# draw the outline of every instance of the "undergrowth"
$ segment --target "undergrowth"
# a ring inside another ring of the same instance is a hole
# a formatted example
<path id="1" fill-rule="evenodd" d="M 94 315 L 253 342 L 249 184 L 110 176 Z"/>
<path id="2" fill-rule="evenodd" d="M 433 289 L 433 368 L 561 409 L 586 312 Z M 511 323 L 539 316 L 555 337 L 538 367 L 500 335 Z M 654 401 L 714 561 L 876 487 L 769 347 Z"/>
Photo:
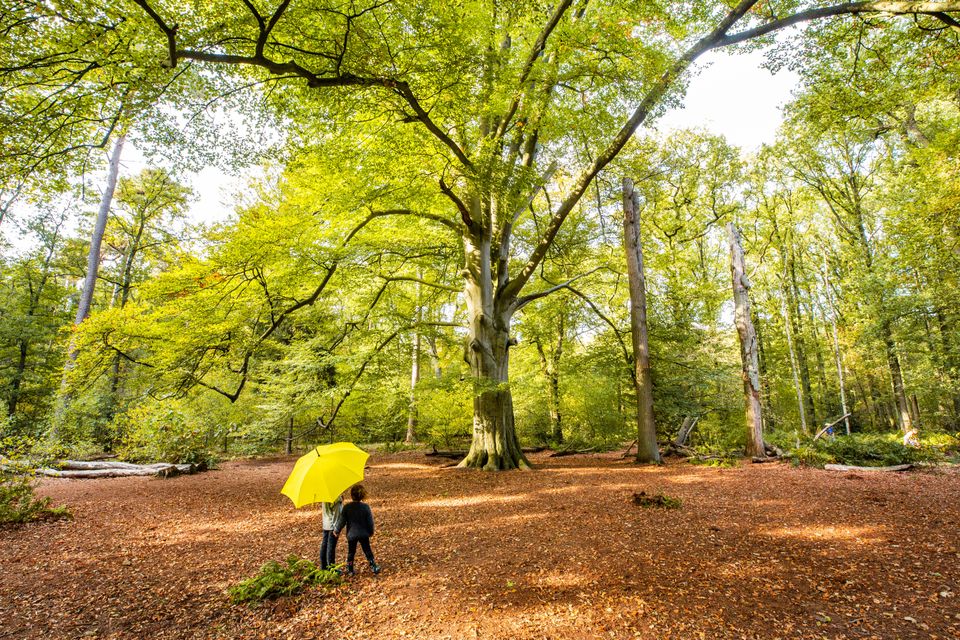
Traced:
<path id="1" fill-rule="evenodd" d="M 66 506 L 52 507 L 50 497 L 39 498 L 34 495 L 33 467 L 40 464 L 24 462 L 30 449 L 30 444 L 9 438 L 0 441 L 0 525 L 17 525 L 44 520 L 71 519 L 72 515 Z"/>
<path id="2" fill-rule="evenodd" d="M 263 565 L 256 576 L 228 588 L 228 594 L 234 603 L 248 603 L 298 594 L 308 587 L 319 585 L 336 586 L 342 582 L 342 576 L 334 569 L 321 569 L 315 563 L 292 554 L 286 559 L 286 563 L 270 561 Z"/>
<path id="3" fill-rule="evenodd" d="M 819 439 L 815 442 L 810 439 L 790 448 L 787 455 L 795 465 L 822 467 L 826 464 L 843 464 L 857 466 L 890 466 L 906 464 L 929 463 L 941 462 L 957 448 L 960 444 L 955 437 L 943 433 L 926 434 L 920 438 L 920 446 L 908 446 L 903 443 L 902 435 L 897 433 L 879 434 L 865 434 L 859 433 Z"/>

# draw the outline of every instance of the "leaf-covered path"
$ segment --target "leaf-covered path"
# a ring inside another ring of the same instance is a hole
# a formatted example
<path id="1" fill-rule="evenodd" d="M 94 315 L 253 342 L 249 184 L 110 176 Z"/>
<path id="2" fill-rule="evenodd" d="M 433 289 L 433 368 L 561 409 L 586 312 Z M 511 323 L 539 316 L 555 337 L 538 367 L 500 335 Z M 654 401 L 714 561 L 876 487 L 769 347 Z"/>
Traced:
<path id="1" fill-rule="evenodd" d="M 960 638 L 960 475 L 955 471 L 908 474 L 846 474 L 766 464 L 722 470 L 675 464 L 660 468 L 636 467 L 611 454 L 553 459 L 533 455 L 538 471 L 491 474 L 453 470 L 417 453 L 371 456 L 367 485 L 379 529 L 372 544 L 385 571 L 375 578 L 362 562 L 357 576 L 333 592 L 316 591 L 256 607 L 228 604 L 226 587 L 253 574 L 263 562 L 295 553 L 314 558 L 320 541 L 320 513 L 311 509 L 295 511 L 279 490 L 293 459 L 227 463 L 220 471 L 170 479 L 45 480 L 40 492 L 72 507 L 76 521 L 0 530 L 0 638 L 839 638 Z M 681 498 L 680 510 L 645 509 L 633 504 L 632 493 L 643 490 Z"/>

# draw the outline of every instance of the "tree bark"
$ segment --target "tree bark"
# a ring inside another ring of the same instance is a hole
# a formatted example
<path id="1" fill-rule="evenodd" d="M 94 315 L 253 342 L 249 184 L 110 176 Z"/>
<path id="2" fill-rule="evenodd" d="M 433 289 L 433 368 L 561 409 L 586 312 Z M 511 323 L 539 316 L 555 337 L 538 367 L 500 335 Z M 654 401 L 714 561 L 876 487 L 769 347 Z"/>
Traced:
<path id="1" fill-rule="evenodd" d="M 637 394 L 637 452 L 636 461 L 640 463 L 660 463 L 661 459 L 657 443 L 655 418 L 653 408 L 653 390 L 649 352 L 647 324 L 645 283 L 639 221 L 639 195 L 635 190 L 631 179 L 623 178 L 624 244 L 626 253 L 631 315 L 631 329 L 635 374 L 634 380 Z"/>
<path id="2" fill-rule="evenodd" d="M 798 371 L 797 358 L 795 353 L 791 327 L 792 324 L 789 318 L 789 314 L 785 296 L 782 311 L 784 320 L 786 336 L 793 380 L 798 407 L 799 417 L 803 434 L 808 434 L 809 430 L 806 415 L 804 399 Z"/>
<path id="3" fill-rule="evenodd" d="M 881 326 L 890 373 L 896 409 L 896 423 L 905 434 L 913 428 L 913 423 L 903 381 L 901 366 L 892 335 L 892 330 L 889 320 L 884 320 Z"/>
<path id="4" fill-rule="evenodd" d="M 413 444 L 416 440 L 416 431 L 418 423 L 418 412 L 416 400 L 416 386 L 420 379 L 420 367 L 421 335 L 419 329 L 416 329 L 413 336 L 410 391 L 409 398 L 407 429 L 405 439 L 405 444 Z"/>
<path id="5" fill-rule="evenodd" d="M 750 284 L 746 274 L 744 255 L 738 230 L 732 222 L 727 224 L 727 229 L 731 255 L 731 269 L 735 308 L 735 320 L 741 348 L 742 375 L 746 408 L 745 412 L 747 432 L 746 455 L 751 456 L 764 457 L 766 453 L 763 439 L 759 371 L 756 335 L 751 318 L 749 296 Z"/>
<path id="6" fill-rule="evenodd" d="M 464 357 L 471 370 L 474 386 L 474 410 L 472 443 L 467 455 L 457 467 L 489 470 L 529 469 L 530 465 L 523 453 L 516 433 L 511 391 L 508 378 L 509 350 L 513 343 L 509 333 L 516 300 L 495 294 L 491 266 L 491 242 L 489 234 L 467 230 L 464 234 L 466 264 L 464 293 L 467 307 L 468 330 Z"/>
<path id="7" fill-rule="evenodd" d="M 126 134 L 122 134 L 117 138 L 109 164 L 109 169 L 104 191 L 102 195 L 89 248 L 86 274 L 74 325 L 78 326 L 89 316 L 101 257 L 101 245 L 107 221 L 118 179 L 121 154 L 125 142 Z M 75 349 L 71 346 L 69 355 L 71 360 L 77 359 Z"/>
<path id="8" fill-rule="evenodd" d="M 788 249 L 788 260 L 787 264 L 789 280 L 786 284 L 787 301 L 790 306 L 789 319 L 793 332 L 793 338 L 800 381 L 803 391 L 802 399 L 806 409 L 806 414 L 814 423 L 818 423 L 818 418 L 812 392 L 812 388 L 801 314 L 801 307 L 799 299 L 799 288 L 797 284 L 795 250 L 792 244 Z M 804 432 L 807 433 L 807 428 L 804 424 Z"/>

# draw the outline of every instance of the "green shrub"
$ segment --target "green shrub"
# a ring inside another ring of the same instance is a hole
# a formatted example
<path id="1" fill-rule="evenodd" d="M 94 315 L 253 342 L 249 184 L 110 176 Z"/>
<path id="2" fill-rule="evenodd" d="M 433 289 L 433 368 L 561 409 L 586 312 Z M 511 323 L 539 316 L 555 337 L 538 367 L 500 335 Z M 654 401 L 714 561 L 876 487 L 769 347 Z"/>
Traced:
<path id="1" fill-rule="evenodd" d="M 820 439 L 815 442 L 809 439 L 789 451 L 788 455 L 795 464 L 820 467 L 831 463 L 858 466 L 888 466 L 942 461 L 945 457 L 942 448 L 924 442 L 918 447 L 903 445 L 902 435 L 897 433 L 875 434 L 859 434 L 846 435 Z M 945 439 L 943 444 L 950 444 Z"/>
<path id="2" fill-rule="evenodd" d="M 298 594 L 308 587 L 318 585 L 336 586 L 342 582 L 342 576 L 334 569 L 323 570 L 311 561 L 290 554 L 285 563 L 270 561 L 263 565 L 256 576 L 228 588 L 228 594 L 234 603 L 258 602 L 263 600 Z"/>
<path id="3" fill-rule="evenodd" d="M 37 498 L 34 494 L 32 469 L 34 463 L 26 464 L 16 461 L 25 460 L 30 449 L 30 443 L 19 439 L 5 438 L 0 441 L 0 525 L 12 525 L 41 520 L 71 518 L 69 510 L 65 507 L 50 507 L 51 498 Z"/>
<path id="4" fill-rule="evenodd" d="M 148 462 L 191 463 L 200 465 L 211 466 L 216 462 L 211 450 L 217 444 L 211 436 L 209 425 L 204 424 L 203 416 L 194 411 L 188 402 L 177 400 L 167 400 L 163 402 L 148 402 L 116 417 L 117 429 L 123 436 L 118 452 L 123 459 L 138 462 Z"/>

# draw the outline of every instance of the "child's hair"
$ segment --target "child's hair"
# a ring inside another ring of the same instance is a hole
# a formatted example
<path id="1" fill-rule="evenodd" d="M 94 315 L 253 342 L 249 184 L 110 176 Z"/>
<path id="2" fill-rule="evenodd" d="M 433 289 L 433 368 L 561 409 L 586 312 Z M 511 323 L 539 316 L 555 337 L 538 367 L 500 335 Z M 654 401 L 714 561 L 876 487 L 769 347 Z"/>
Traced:
<path id="1" fill-rule="evenodd" d="M 361 484 L 357 484 L 352 486 L 350 491 L 351 497 L 353 501 L 363 501 L 367 495 L 366 489 Z"/>

